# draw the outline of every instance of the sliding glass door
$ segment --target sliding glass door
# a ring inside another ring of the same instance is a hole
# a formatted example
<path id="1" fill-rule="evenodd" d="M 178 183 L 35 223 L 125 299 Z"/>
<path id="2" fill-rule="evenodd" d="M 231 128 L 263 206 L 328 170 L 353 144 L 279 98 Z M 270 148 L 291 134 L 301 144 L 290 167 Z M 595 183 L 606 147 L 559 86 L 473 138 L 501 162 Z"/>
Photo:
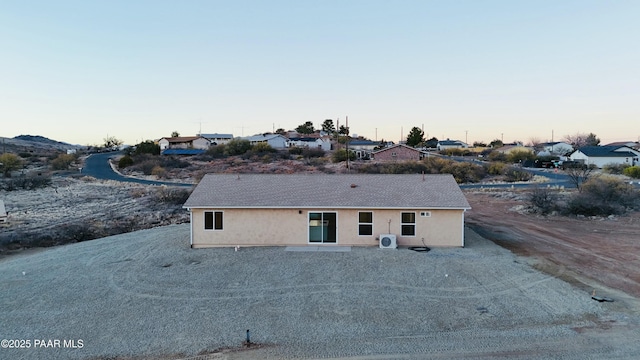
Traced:
<path id="1" fill-rule="evenodd" d="M 309 243 L 337 243 L 337 214 L 330 212 L 310 212 L 308 221 L 309 225 Z"/>

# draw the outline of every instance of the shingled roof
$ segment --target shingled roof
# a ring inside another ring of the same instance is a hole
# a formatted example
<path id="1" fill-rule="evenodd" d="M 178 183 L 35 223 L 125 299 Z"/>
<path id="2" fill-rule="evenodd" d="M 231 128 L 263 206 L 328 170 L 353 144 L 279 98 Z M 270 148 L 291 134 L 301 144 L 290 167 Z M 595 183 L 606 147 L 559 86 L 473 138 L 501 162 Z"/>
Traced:
<path id="1" fill-rule="evenodd" d="M 628 148 L 628 150 L 632 150 L 626 146 L 586 146 L 580 148 L 577 150 L 590 157 L 632 157 L 636 156 L 633 152 L 629 151 L 615 151 L 624 148 Z"/>
<path id="2" fill-rule="evenodd" d="M 376 209 L 383 208 L 391 208 L 402 209 L 406 208 L 451 209 L 470 209 L 468 202 L 452 176 L 448 174 L 436 175 L 405 174 L 401 175 L 391 174 L 266 174 L 206 174 L 183 206 L 187 208 L 364 208 Z"/>

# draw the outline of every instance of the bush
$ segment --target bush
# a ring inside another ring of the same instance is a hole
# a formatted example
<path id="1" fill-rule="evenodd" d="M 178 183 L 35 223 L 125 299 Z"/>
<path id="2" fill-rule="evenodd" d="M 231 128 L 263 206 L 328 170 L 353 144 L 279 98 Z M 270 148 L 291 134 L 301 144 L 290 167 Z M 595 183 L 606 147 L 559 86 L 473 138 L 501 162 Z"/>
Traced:
<path id="1" fill-rule="evenodd" d="M 157 166 L 159 166 L 159 161 L 157 160 L 147 160 L 136 166 L 136 168 L 140 169 L 145 175 L 152 175 L 153 169 Z"/>
<path id="2" fill-rule="evenodd" d="M 258 143 L 252 146 L 251 147 L 250 151 L 254 154 L 259 155 L 263 155 L 266 153 L 272 153 L 277 151 L 272 146 L 265 142 L 266 143 Z"/>
<path id="3" fill-rule="evenodd" d="M 304 148 L 300 147 L 291 147 L 293 148 L 289 148 L 289 150 L 288 150 L 291 155 L 302 155 Z"/>
<path id="4" fill-rule="evenodd" d="M 623 174 L 632 178 L 636 179 L 640 178 L 640 166 L 630 166 L 632 167 L 628 167 L 623 170 Z"/>
<path id="5" fill-rule="evenodd" d="M 167 169 L 184 168 L 189 167 L 190 163 L 177 157 L 171 156 L 163 156 L 159 158 L 161 166 Z"/>
<path id="6" fill-rule="evenodd" d="M 177 205 L 183 205 L 191 194 L 191 190 L 180 188 L 173 188 L 162 186 L 156 191 L 154 195 L 154 199 L 157 203 L 164 204 Z"/>
<path id="7" fill-rule="evenodd" d="M 123 169 L 129 166 L 131 166 L 135 163 L 134 162 L 130 155 L 126 155 L 119 159 L 118 166 L 119 168 Z"/>
<path id="8" fill-rule="evenodd" d="M 441 173 L 447 173 L 452 174 L 455 179 L 457 183 L 472 183 L 477 182 L 484 178 L 486 174 L 484 167 L 467 162 L 452 162 L 447 166 L 446 166 L 441 169 Z"/>
<path id="9" fill-rule="evenodd" d="M 13 191 L 21 189 L 26 190 L 31 190 L 48 187 L 52 183 L 50 175 L 46 174 L 47 175 L 32 175 L 24 176 L 17 178 L 10 179 L 6 179 L 0 182 L 0 189 L 7 191 Z"/>
<path id="10" fill-rule="evenodd" d="M 571 198 L 567 206 L 567 212 L 571 214 L 578 215 L 592 216 L 601 215 L 605 216 L 615 214 L 621 214 L 627 211 L 627 209 L 636 209 L 640 208 L 640 196 L 637 190 L 631 185 L 617 179 L 600 176 L 601 177 L 591 178 L 582 185 L 582 190 Z"/>
<path id="11" fill-rule="evenodd" d="M 165 176 L 166 175 L 166 171 L 163 167 L 159 166 L 155 166 L 151 171 L 151 175 L 158 176 L 156 177 L 161 178 Z"/>
<path id="12" fill-rule="evenodd" d="M 514 150 L 507 154 L 507 162 L 512 163 L 523 163 L 528 160 L 531 161 L 535 160 L 536 157 L 534 153 L 528 150 Z"/>
<path id="13" fill-rule="evenodd" d="M 491 175 L 503 175 L 507 167 L 506 163 L 500 162 L 492 162 L 487 168 L 487 172 Z"/>
<path id="14" fill-rule="evenodd" d="M 604 173 L 613 174 L 623 174 L 625 169 L 630 167 L 630 165 L 626 164 L 621 164 L 612 163 L 608 164 L 603 165 L 603 171 Z"/>
<path id="15" fill-rule="evenodd" d="M 334 163 L 342 162 L 347 160 L 347 150 L 345 149 L 337 149 L 333 154 L 332 159 Z M 356 155 L 354 151 L 349 150 L 349 160 L 354 160 L 356 159 Z"/>
<path id="16" fill-rule="evenodd" d="M 529 201 L 531 206 L 535 211 L 544 215 L 548 214 L 558 208 L 557 199 L 557 194 L 549 188 L 539 188 L 535 187 L 529 195 Z"/>
<path id="17" fill-rule="evenodd" d="M 244 154 L 251 149 L 251 145 L 248 140 L 240 139 L 233 139 L 225 145 L 224 154 L 228 156 L 240 155 Z"/>
<path id="18" fill-rule="evenodd" d="M 60 155 L 55 158 L 55 159 L 51 161 L 51 168 L 54 170 L 68 170 L 70 166 L 75 160 L 75 156 L 70 154 L 60 154 Z"/>
<path id="19" fill-rule="evenodd" d="M 160 146 L 152 141 L 148 140 L 135 145 L 134 155 L 148 154 L 155 155 L 160 155 Z"/>
<path id="20" fill-rule="evenodd" d="M 304 148 L 301 154 L 303 156 L 307 158 L 318 158 L 323 157 L 325 156 L 325 152 L 323 149 L 319 148 Z"/>
<path id="21" fill-rule="evenodd" d="M 510 168 L 506 169 L 504 173 L 506 182 L 511 182 L 528 181 L 532 179 L 533 175 L 530 173 L 516 167 L 508 167 Z"/>

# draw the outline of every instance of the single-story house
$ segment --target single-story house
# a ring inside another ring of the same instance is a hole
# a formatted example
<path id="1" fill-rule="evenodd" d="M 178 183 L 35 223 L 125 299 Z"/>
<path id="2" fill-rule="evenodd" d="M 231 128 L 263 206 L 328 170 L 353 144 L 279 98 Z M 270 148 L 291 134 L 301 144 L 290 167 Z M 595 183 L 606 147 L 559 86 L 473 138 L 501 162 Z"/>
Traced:
<path id="1" fill-rule="evenodd" d="M 535 147 L 539 149 L 539 153 L 547 153 L 550 155 L 564 155 L 569 153 L 574 150 L 573 146 L 565 142 L 547 142 L 541 143 Z"/>
<path id="2" fill-rule="evenodd" d="M 427 152 L 402 144 L 397 144 L 390 147 L 384 148 L 379 150 L 372 153 L 372 159 L 378 161 L 402 161 L 413 160 L 417 161 L 422 159 L 426 156 Z"/>
<path id="3" fill-rule="evenodd" d="M 583 162 L 587 165 L 594 165 L 601 168 L 608 164 L 624 164 L 632 166 L 639 163 L 640 151 L 631 148 L 627 146 L 586 146 L 578 149 L 569 155 L 569 158 L 573 161 L 578 161 Z"/>
<path id="4" fill-rule="evenodd" d="M 382 234 L 384 238 L 395 237 L 398 246 L 423 246 L 464 247 L 464 213 L 471 207 L 451 174 L 427 175 L 409 174 L 207 174 L 196 187 L 183 207 L 190 211 L 190 243 L 192 248 L 248 246 L 379 246 Z"/>
<path id="5" fill-rule="evenodd" d="M 640 150 L 640 142 L 634 141 L 622 141 L 620 142 L 615 142 L 604 145 L 607 146 L 627 146 L 636 150 Z"/>
<path id="6" fill-rule="evenodd" d="M 161 151 L 167 149 L 201 149 L 205 150 L 209 148 L 210 144 L 209 140 L 203 137 L 199 136 L 194 136 L 192 137 L 165 137 L 161 138 L 158 142 Z"/>
<path id="7" fill-rule="evenodd" d="M 331 142 L 329 138 L 315 137 L 294 137 L 289 139 L 288 143 L 289 147 L 305 147 L 317 149 L 321 149 L 325 151 L 331 151 Z"/>
<path id="8" fill-rule="evenodd" d="M 529 152 L 533 153 L 534 149 L 531 147 L 525 146 L 518 144 L 508 144 L 510 145 L 505 145 L 494 150 L 495 151 L 504 154 L 510 154 L 516 152 Z"/>
<path id="9" fill-rule="evenodd" d="M 272 148 L 277 149 L 285 149 L 288 143 L 288 139 L 280 134 L 261 134 L 242 138 L 241 139 L 247 140 L 253 145 L 260 143 L 265 143 L 269 144 Z"/>
<path id="10" fill-rule="evenodd" d="M 441 151 L 449 149 L 459 149 L 468 148 L 468 144 L 458 140 L 452 140 L 446 139 L 448 140 L 444 140 L 438 141 L 437 146 L 436 146 L 438 151 Z"/>
<path id="11" fill-rule="evenodd" d="M 381 146 L 380 142 L 368 140 L 361 140 L 355 139 L 357 140 L 349 140 L 348 145 L 349 149 L 355 152 L 356 158 L 361 159 L 370 159 L 371 155 L 375 148 Z"/>
<path id="12" fill-rule="evenodd" d="M 212 134 L 200 134 L 200 136 L 205 138 L 209 140 L 212 146 L 213 145 L 218 145 L 225 144 L 232 140 L 234 135 L 230 134 L 224 134 L 214 133 Z"/>

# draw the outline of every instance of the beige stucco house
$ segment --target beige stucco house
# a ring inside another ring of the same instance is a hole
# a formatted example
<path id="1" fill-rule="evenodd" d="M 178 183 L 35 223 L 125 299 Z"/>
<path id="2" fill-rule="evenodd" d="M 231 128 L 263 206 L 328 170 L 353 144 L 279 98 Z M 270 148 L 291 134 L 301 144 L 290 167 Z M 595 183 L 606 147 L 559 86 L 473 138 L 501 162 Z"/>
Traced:
<path id="1" fill-rule="evenodd" d="M 325 245 L 354 246 L 379 246 L 380 235 L 390 234 L 396 237 L 398 246 L 424 246 L 459 247 L 464 246 L 464 212 L 471 208 L 452 175 L 390 175 L 350 174 L 346 175 L 312 174 L 208 174 L 202 179 L 184 205 L 191 213 L 191 246 L 195 248 L 206 247 L 261 246 L 321 246 Z"/>

